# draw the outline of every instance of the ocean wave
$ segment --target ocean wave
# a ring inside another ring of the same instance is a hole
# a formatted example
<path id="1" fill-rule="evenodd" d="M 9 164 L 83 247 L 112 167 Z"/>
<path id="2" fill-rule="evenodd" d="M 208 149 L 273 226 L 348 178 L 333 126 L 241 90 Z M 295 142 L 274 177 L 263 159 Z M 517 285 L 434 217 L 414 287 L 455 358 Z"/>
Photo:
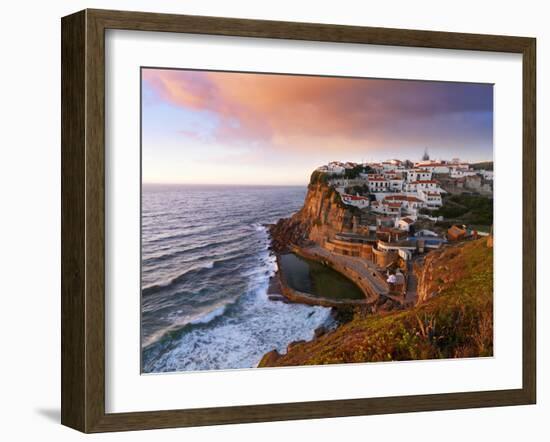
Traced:
<path id="1" fill-rule="evenodd" d="M 227 263 L 240 258 L 239 256 L 231 256 L 225 258 L 210 260 L 204 263 L 194 266 L 172 278 L 165 281 L 153 284 L 142 288 L 142 295 L 146 296 L 168 288 L 183 281 L 191 275 L 189 274 L 200 273 L 205 270 L 210 270 L 223 263 Z"/>
<path id="2" fill-rule="evenodd" d="M 208 226 L 200 225 L 198 226 L 189 227 L 185 226 L 186 231 L 167 235 L 155 236 L 150 239 L 144 241 L 144 244 L 151 245 L 160 243 L 164 243 L 175 240 L 183 239 L 206 233 L 207 232 L 213 230 L 213 226 Z M 168 247 L 172 247 L 169 243 Z M 179 226 L 178 229 L 182 229 Z"/>
<path id="3" fill-rule="evenodd" d="M 143 194 L 142 245 L 142 367 L 145 372 L 162 372 L 182 370 L 200 370 L 254 367 L 264 353 L 276 348 L 282 353 L 290 341 L 310 338 L 315 328 L 327 318 L 329 310 L 322 307 L 277 303 L 269 300 L 267 294 L 269 279 L 276 270 L 276 260 L 269 250 L 269 238 L 266 225 L 290 214 L 303 200 L 305 192 L 290 189 L 268 188 L 255 189 L 243 188 L 199 189 L 182 187 L 165 192 L 158 191 Z"/>
<path id="4" fill-rule="evenodd" d="M 172 285 L 181 281 L 183 277 L 187 275 L 192 272 L 197 272 L 206 269 L 212 269 L 216 263 L 213 261 L 208 261 L 207 263 L 201 264 L 189 269 L 182 273 L 174 277 L 163 282 L 156 283 L 142 288 L 142 294 L 145 295 L 153 293 L 159 290 L 164 289 Z"/>
<path id="5" fill-rule="evenodd" d="M 206 324 L 225 313 L 227 306 L 231 303 L 228 303 L 223 305 L 196 319 L 189 322 L 189 324 L 193 325 L 202 324 Z"/>
<path id="6" fill-rule="evenodd" d="M 209 310 L 190 318 L 183 318 L 180 320 L 173 322 L 169 325 L 156 331 L 155 333 L 143 340 L 142 345 L 143 349 L 147 349 L 161 343 L 168 335 L 181 332 L 185 330 L 191 330 L 197 327 L 203 327 L 218 319 L 228 312 L 228 309 L 235 304 L 236 300 L 232 300 L 220 305 L 216 306 L 211 310 Z"/>
<path id="7" fill-rule="evenodd" d="M 263 232 L 266 231 L 266 226 L 260 223 L 253 223 L 252 226 L 254 229 L 255 230 L 259 232 Z"/>
<path id="8" fill-rule="evenodd" d="M 240 242 L 250 237 L 247 235 L 240 235 L 238 236 L 233 236 L 229 239 L 216 241 L 211 241 L 198 245 L 189 247 L 182 249 L 176 250 L 172 252 L 147 257 L 142 260 L 142 264 L 146 265 L 174 258 L 188 254 L 196 252 L 208 250 L 208 249 Z M 172 248 L 168 249 L 172 251 Z"/>
<path id="9" fill-rule="evenodd" d="M 282 354 L 286 352 L 287 343 L 297 340 L 309 340 L 313 338 L 315 329 L 321 325 L 329 326 L 331 320 L 330 309 L 324 307 L 277 303 L 267 300 L 265 296 L 259 296 L 265 291 L 265 286 L 249 292 L 235 303 L 235 308 L 218 308 L 194 323 L 188 323 L 177 332 L 171 333 L 169 339 L 161 340 L 144 349 L 143 370 L 148 373 L 163 372 L 250 368 L 255 367 L 264 354 L 275 348 Z"/>

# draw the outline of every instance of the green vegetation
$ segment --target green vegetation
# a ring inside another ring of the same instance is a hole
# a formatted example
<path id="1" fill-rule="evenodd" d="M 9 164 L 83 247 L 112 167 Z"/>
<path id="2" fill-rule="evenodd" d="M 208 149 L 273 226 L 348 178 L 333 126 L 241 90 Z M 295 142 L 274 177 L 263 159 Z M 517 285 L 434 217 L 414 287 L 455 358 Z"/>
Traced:
<path id="1" fill-rule="evenodd" d="M 374 171 L 368 166 L 358 165 L 351 169 L 345 169 L 343 176 L 320 171 L 314 170 L 310 177 L 310 185 L 328 183 L 328 179 L 342 177 L 340 178 L 353 179 L 358 178 L 361 173 L 370 173 Z"/>
<path id="2" fill-rule="evenodd" d="M 323 364 L 449 358 L 491 356 L 493 352 L 493 249 L 487 247 L 485 238 L 449 248 L 434 259 L 432 279 L 440 294 L 409 310 L 386 313 L 364 317 L 357 312 L 350 322 L 344 324 L 335 331 L 310 342 L 294 345 L 288 353 L 268 362 L 262 362 L 262 366 L 316 365 Z"/>
<path id="3" fill-rule="evenodd" d="M 367 184 L 362 184 L 364 185 L 359 185 L 351 186 L 345 189 L 347 193 L 349 193 L 355 195 L 357 194 L 362 195 L 368 195 L 369 193 L 369 189 Z"/>
<path id="4" fill-rule="evenodd" d="M 432 210 L 431 210 L 427 208 L 420 208 L 419 211 L 420 214 L 433 216 Z"/>
<path id="5" fill-rule="evenodd" d="M 483 162 L 472 164 L 471 163 L 471 167 L 475 170 L 480 170 L 484 169 L 485 170 L 492 171 L 494 166 L 494 163 L 491 161 L 487 162 Z"/>
<path id="6" fill-rule="evenodd" d="M 344 176 L 345 178 L 352 179 L 358 178 L 361 173 L 370 173 L 372 169 L 368 166 L 367 166 L 358 165 L 351 169 L 345 169 Z"/>
<path id="7" fill-rule="evenodd" d="M 440 208 L 431 212 L 431 216 L 443 216 L 446 222 L 452 224 L 462 224 L 484 226 L 491 226 L 493 223 L 493 199 L 485 196 L 462 193 L 459 195 L 448 195 L 444 197 L 443 206 Z"/>
<path id="8" fill-rule="evenodd" d="M 313 171 L 310 177 L 310 185 L 321 184 L 327 184 L 330 177 L 330 174 L 323 172 L 315 170 L 316 171 Z"/>

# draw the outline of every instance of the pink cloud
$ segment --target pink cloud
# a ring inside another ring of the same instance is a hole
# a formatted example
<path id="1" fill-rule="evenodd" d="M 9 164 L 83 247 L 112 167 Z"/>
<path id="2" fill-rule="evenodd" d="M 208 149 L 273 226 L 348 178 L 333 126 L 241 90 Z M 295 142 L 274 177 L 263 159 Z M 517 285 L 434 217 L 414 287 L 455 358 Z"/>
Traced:
<path id="1" fill-rule="evenodd" d="M 259 141 L 281 148 L 294 148 L 298 146 L 303 150 L 334 146 L 335 141 L 346 143 L 346 147 L 353 149 L 364 149 L 365 144 L 375 144 L 383 139 L 387 141 L 392 138 L 392 125 L 403 119 L 412 120 L 437 116 L 442 113 L 481 109 L 484 104 L 463 96 L 448 87 L 449 83 L 439 83 L 304 76 L 147 69 L 143 71 L 143 78 L 163 100 L 186 108 L 213 112 L 219 116 L 221 123 L 214 135 L 217 140 L 225 142 Z"/>

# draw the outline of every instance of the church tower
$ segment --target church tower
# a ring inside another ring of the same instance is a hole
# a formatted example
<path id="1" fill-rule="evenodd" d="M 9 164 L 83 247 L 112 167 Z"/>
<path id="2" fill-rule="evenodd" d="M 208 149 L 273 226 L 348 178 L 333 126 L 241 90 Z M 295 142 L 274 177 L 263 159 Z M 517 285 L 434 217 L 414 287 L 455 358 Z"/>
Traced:
<path id="1" fill-rule="evenodd" d="M 430 159 L 427 148 L 426 148 L 422 157 L 422 161 L 429 161 Z"/>

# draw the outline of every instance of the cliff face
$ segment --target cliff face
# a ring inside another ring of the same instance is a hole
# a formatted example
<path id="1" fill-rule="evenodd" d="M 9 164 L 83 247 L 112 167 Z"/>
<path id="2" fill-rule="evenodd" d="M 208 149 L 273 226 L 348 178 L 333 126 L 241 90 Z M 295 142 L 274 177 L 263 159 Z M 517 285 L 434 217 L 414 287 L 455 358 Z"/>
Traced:
<path id="1" fill-rule="evenodd" d="M 270 227 L 270 231 L 272 239 L 272 247 L 277 251 L 283 250 L 289 243 L 299 244 L 306 240 L 312 240 L 320 243 L 324 237 L 332 237 L 335 233 L 352 229 L 353 211 L 342 203 L 336 191 L 324 183 L 313 183 L 308 186 L 308 190 L 302 209 L 289 218 L 281 219 L 274 225 Z"/>
<path id="2" fill-rule="evenodd" d="M 491 356 L 493 352 L 493 249 L 488 246 L 485 238 L 430 253 L 426 258 L 426 267 L 420 272 L 418 285 L 422 298 L 415 307 L 409 310 L 365 316 L 357 315 L 349 322 L 312 341 L 293 344 L 283 356 L 273 351 L 260 362 L 259 367 L 272 366 L 317 365 L 337 363 L 344 363 Z"/>

